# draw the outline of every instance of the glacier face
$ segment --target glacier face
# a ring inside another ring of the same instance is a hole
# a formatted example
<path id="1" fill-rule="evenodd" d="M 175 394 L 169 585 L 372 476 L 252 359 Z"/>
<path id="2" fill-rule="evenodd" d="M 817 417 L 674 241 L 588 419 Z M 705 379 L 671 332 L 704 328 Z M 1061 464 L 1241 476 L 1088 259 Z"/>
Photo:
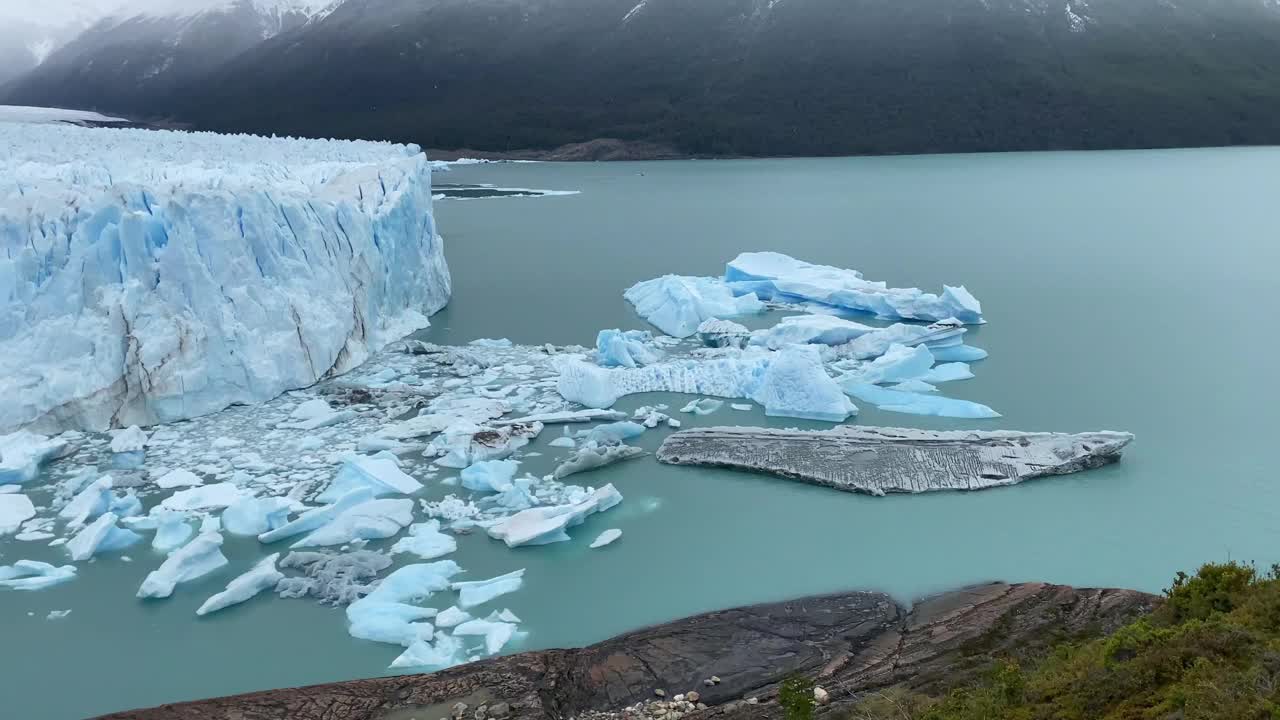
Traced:
<path id="1" fill-rule="evenodd" d="M 0 397 L 0 432 L 19 427 L 47 430 L 155 424 L 211 413 L 234 403 L 258 402 L 352 368 L 388 342 L 428 325 L 427 317 L 448 303 L 451 281 L 432 215 L 430 163 L 416 146 L 0 123 Z"/>

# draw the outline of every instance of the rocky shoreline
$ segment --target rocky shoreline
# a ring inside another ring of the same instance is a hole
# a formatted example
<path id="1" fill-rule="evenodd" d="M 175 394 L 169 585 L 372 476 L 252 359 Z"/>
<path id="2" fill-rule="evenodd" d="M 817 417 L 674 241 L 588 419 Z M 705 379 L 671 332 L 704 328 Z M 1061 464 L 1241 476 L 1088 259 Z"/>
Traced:
<path id="1" fill-rule="evenodd" d="M 712 612 L 633 632 L 583 649 L 535 651 L 473 663 L 433 674 L 387 677 L 271 691 L 169 705 L 102 716 L 104 720 L 465 720 L 544 718 L 677 720 L 686 717 L 782 717 L 776 698 L 777 684 L 798 674 L 811 678 L 820 691 L 820 714 L 833 713 L 873 691 L 896 687 L 936 694 L 975 678 L 997 658 L 1034 654 L 1063 639 L 1109 632 L 1153 608 L 1158 598 L 1132 590 L 1082 589 L 1039 583 L 992 583 L 935 595 L 906 608 L 880 592 L 854 592 Z"/>

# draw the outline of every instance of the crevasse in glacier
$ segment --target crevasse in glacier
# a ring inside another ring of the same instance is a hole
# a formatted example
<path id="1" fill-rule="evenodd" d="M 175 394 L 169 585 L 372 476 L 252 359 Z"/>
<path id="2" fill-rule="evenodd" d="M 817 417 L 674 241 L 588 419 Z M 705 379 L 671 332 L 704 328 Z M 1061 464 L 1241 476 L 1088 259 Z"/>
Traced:
<path id="1" fill-rule="evenodd" d="M 39 431 L 153 424 L 206 414 L 235 403 L 262 401 L 354 367 L 386 343 L 423 326 L 450 298 L 450 277 L 432 216 L 430 164 L 417 146 L 0 123 L 0 397 L 0 432 L 26 427 Z"/>

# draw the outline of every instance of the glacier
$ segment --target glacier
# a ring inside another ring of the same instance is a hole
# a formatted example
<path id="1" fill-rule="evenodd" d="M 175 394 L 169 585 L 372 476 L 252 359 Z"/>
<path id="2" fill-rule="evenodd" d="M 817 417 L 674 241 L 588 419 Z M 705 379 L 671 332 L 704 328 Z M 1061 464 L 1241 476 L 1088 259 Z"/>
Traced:
<path id="1" fill-rule="evenodd" d="M 745 252 L 727 264 L 724 280 L 736 294 L 778 301 L 797 300 L 815 302 L 838 308 L 874 314 L 880 317 L 928 321 L 938 321 L 954 317 L 967 324 L 984 323 L 980 302 L 962 286 L 955 287 L 945 286 L 942 295 L 926 293 L 916 288 L 889 288 L 885 283 L 865 280 L 858 271 L 808 263 L 777 252 Z"/>
<path id="2" fill-rule="evenodd" d="M 256 403 L 353 368 L 389 342 L 428 325 L 427 317 L 445 305 L 451 293 L 450 276 L 432 214 L 430 164 L 418 147 L 368 142 L 305 140 L 0 122 L 0 397 L 0 434 L 24 427 L 38 432 L 157 424 L 207 414 L 236 403 Z"/>

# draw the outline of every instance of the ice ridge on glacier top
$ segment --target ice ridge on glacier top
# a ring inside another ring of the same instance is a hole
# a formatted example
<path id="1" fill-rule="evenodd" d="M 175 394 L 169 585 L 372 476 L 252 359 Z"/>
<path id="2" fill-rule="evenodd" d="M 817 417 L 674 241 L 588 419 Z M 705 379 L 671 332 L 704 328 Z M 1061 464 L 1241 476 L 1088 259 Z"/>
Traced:
<path id="1" fill-rule="evenodd" d="M 449 300 L 450 277 L 432 215 L 430 164 L 418 147 L 375 143 L 0 123 L 0 396 L 0 432 L 22 427 L 46 430 L 155 424 L 206 414 L 238 402 L 259 402 L 356 366 L 388 342 L 429 324 L 427 318 Z"/>

